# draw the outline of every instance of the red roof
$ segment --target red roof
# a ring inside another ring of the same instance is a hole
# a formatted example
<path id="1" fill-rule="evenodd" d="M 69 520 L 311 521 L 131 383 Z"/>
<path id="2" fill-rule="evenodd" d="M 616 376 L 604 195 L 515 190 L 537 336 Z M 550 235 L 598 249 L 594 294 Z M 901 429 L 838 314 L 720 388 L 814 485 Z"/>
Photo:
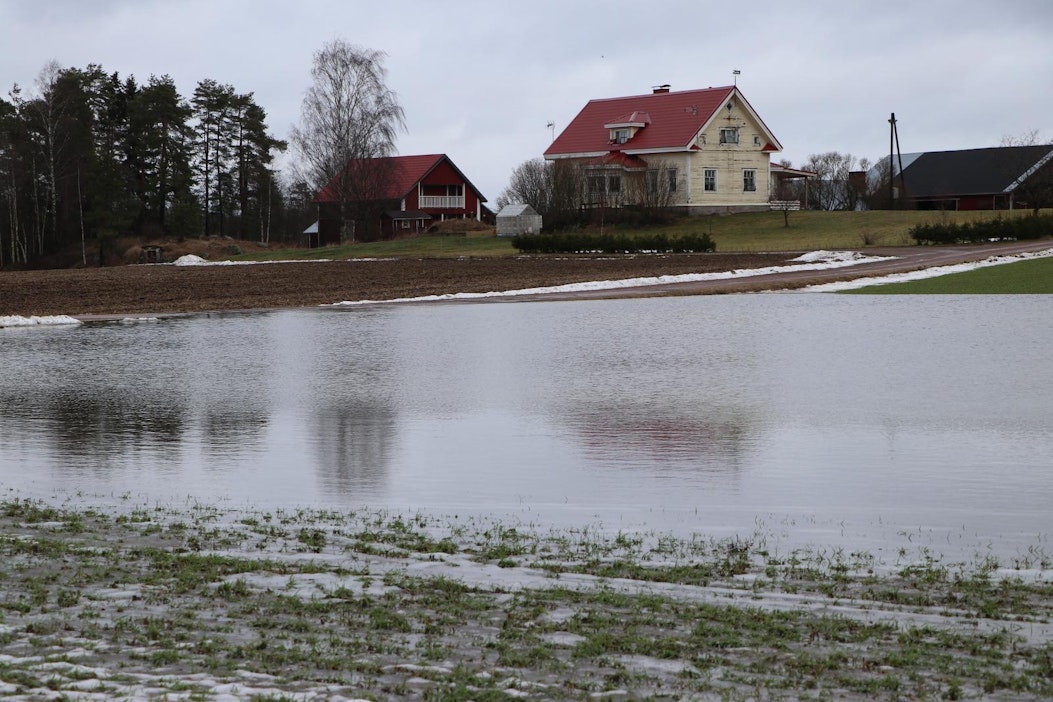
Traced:
<path id="1" fill-rule="evenodd" d="M 589 166 L 610 167 L 620 167 L 626 170 L 647 170 L 648 164 L 644 160 L 632 155 L 625 154 L 617 151 L 613 151 L 604 155 L 595 157 L 588 162 Z"/>
<path id="2" fill-rule="evenodd" d="M 753 116 L 765 131 L 774 150 L 780 149 L 776 140 L 735 86 L 671 92 L 660 92 L 626 97 L 590 100 L 545 152 L 545 156 L 595 155 L 617 149 L 633 152 L 659 151 L 691 148 L 694 137 L 708 123 L 732 97 Z M 617 124 L 642 115 L 650 119 L 648 125 L 639 129 L 629 142 L 619 145 L 611 145 L 609 129 L 604 125 Z"/>
<path id="3" fill-rule="evenodd" d="M 386 157 L 377 160 L 381 162 L 391 163 L 394 175 L 387 191 L 380 199 L 402 199 L 411 193 L 417 185 L 422 180 L 445 159 L 467 186 L 473 189 L 481 202 L 487 201 L 445 154 L 421 155 Z M 319 192 L 314 202 L 331 202 L 339 200 L 332 182 Z"/>

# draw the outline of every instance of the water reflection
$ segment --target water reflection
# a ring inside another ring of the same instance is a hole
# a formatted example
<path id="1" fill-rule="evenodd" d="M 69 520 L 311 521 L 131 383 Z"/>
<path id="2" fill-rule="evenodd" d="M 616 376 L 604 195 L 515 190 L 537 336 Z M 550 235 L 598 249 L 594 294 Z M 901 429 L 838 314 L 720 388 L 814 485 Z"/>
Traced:
<path id="1" fill-rule="evenodd" d="M 397 417 L 393 408 L 380 405 L 342 404 L 321 408 L 314 415 L 312 423 L 317 468 L 326 493 L 353 497 L 365 494 L 375 494 L 380 491 L 385 481 L 386 470 L 390 462 L 397 430 Z"/>
<path id="2" fill-rule="evenodd" d="M 1047 418 L 1053 406 L 1053 379 L 1044 365 L 1053 336 L 1045 298 L 871 298 L 825 295 L 761 295 L 570 303 L 382 307 L 350 311 L 304 311 L 187 317 L 136 325 L 101 324 L 0 334 L 0 485 L 42 495 L 64 490 L 106 494 L 135 490 L 158 500 L 182 495 L 272 505 L 378 506 L 405 509 L 504 511 L 524 518 L 689 530 L 751 530 L 759 519 L 827 524 L 820 536 L 837 539 L 846 521 L 856 523 L 853 533 L 899 533 L 924 526 L 949 536 L 955 529 L 1002 540 L 1034 538 L 1053 529 L 1047 514 L 1053 483 L 1047 467 L 1053 441 Z"/>

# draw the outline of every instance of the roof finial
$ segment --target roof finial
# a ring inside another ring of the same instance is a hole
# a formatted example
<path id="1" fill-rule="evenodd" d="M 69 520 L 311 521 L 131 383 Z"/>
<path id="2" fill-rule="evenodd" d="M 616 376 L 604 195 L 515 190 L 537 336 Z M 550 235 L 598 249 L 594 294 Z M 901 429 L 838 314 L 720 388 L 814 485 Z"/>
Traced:
<path id="1" fill-rule="evenodd" d="M 738 69 L 733 69 L 733 84 L 736 88 L 737 86 L 737 78 L 740 74 L 741 76 L 741 71 Z"/>

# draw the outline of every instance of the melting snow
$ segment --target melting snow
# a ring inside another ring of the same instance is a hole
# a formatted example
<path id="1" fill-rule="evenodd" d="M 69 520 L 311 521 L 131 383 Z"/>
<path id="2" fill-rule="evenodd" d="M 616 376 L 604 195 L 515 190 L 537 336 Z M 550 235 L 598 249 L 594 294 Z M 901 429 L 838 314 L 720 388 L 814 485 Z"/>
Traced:
<path id="1" fill-rule="evenodd" d="M 287 260 L 259 261 L 233 261 L 227 260 L 213 261 L 209 261 L 199 256 L 191 254 L 187 254 L 175 260 L 172 265 L 181 266 L 224 266 L 247 265 L 257 265 L 287 263 L 307 263 L 328 262 L 332 259 Z"/>
<path id="2" fill-rule="evenodd" d="M 32 316 L 28 317 L 18 316 L 0 316 L 0 328 L 9 327 L 42 326 L 69 325 L 77 325 L 82 323 L 72 316 L 62 315 L 54 316 Z"/>

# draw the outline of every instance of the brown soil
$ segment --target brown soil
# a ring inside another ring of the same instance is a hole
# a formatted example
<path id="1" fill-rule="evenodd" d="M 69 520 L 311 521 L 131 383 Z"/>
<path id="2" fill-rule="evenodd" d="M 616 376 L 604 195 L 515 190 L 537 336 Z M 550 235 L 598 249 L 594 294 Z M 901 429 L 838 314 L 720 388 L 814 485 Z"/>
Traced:
<path id="1" fill-rule="evenodd" d="M 795 255 L 785 254 L 714 254 L 620 257 L 518 257 L 510 258 L 374 260 L 217 266 L 127 265 L 114 267 L 32 271 L 0 271 L 0 315 L 70 315 L 147 314 L 317 306 L 347 300 L 377 300 L 461 292 L 491 292 L 590 281 L 677 274 L 710 272 L 778 265 Z"/>
<path id="2" fill-rule="evenodd" d="M 131 265 L 111 267 L 29 271 L 0 271 L 0 316 L 66 314 L 80 317 L 302 307 L 322 305 L 347 300 L 380 300 L 451 293 L 504 291 L 590 281 L 752 269 L 784 264 L 797 254 L 785 253 L 650 255 L 606 257 L 576 256 L 528 256 L 497 258 L 357 260 L 308 263 L 217 266 Z M 982 259 L 995 254 L 1008 255 L 1051 248 L 1049 240 L 952 247 L 909 247 L 894 249 L 868 249 L 866 253 L 890 258 L 847 268 L 791 272 L 688 283 L 671 283 L 627 289 L 549 294 L 546 299 L 726 293 L 790 288 L 864 276 L 875 276 Z M 540 296 L 523 297 L 516 300 L 535 299 Z M 210 249 L 210 258 L 220 258 Z"/>

